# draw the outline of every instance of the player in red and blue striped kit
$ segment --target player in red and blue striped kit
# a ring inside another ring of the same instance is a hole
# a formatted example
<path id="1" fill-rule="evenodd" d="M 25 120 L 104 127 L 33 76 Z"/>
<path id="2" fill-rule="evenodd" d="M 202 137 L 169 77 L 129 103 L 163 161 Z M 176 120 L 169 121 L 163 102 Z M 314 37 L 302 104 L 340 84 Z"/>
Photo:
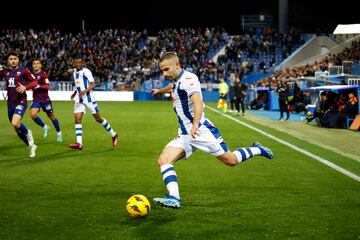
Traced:
<path id="1" fill-rule="evenodd" d="M 48 117 L 52 122 L 57 132 L 57 141 L 62 143 L 62 134 L 60 128 L 59 122 L 53 113 L 53 109 L 51 101 L 49 97 L 48 92 L 50 86 L 48 76 L 42 69 L 42 65 L 40 59 L 36 58 L 32 61 L 33 74 L 38 82 L 39 86 L 38 88 L 33 90 L 33 101 L 30 107 L 30 116 L 34 121 L 37 124 L 43 128 L 44 132 L 43 136 L 46 138 L 48 134 L 50 127 L 48 126 L 37 116 L 41 108 L 45 113 L 46 113 Z"/>
<path id="2" fill-rule="evenodd" d="M 27 68 L 19 66 L 19 58 L 16 52 L 10 52 L 7 56 L 7 60 L 8 68 L 4 69 L 0 67 L 0 78 L 5 77 L 6 82 L 7 92 L 8 117 L 11 123 L 14 127 L 19 137 L 25 144 L 29 146 L 30 153 L 30 157 L 35 157 L 35 152 L 37 147 L 34 143 L 32 133 L 21 121 L 27 107 L 27 99 L 26 90 L 36 88 L 39 86 L 35 78 Z M 27 84 L 27 81 L 31 83 Z"/>

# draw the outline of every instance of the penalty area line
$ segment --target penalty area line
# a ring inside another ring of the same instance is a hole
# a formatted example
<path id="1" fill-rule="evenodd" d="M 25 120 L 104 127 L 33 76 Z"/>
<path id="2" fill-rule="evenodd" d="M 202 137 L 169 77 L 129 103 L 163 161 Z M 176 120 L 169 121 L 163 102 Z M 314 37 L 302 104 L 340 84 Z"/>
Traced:
<path id="1" fill-rule="evenodd" d="M 219 114 L 236 122 L 261 134 L 266 136 L 276 141 L 293 149 L 294 150 L 299 152 L 314 159 L 327 166 L 351 178 L 359 182 L 360 182 L 360 176 L 357 175 L 337 165 L 306 150 L 296 146 L 272 135 L 262 130 L 258 129 L 253 126 L 238 119 L 223 113 L 219 111 L 212 107 L 206 106 L 208 109 Z"/>

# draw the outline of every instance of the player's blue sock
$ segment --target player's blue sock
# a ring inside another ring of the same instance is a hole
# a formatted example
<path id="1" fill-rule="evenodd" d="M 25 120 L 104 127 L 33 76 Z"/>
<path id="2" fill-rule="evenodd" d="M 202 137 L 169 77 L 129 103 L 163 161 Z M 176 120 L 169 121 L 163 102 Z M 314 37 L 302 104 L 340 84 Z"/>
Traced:
<path id="1" fill-rule="evenodd" d="M 82 144 L 82 124 L 75 124 L 75 131 L 77 143 Z"/>
<path id="2" fill-rule="evenodd" d="M 28 146 L 29 144 L 26 134 L 20 130 L 17 132 L 18 137 Z"/>
<path id="3" fill-rule="evenodd" d="M 55 117 L 54 121 L 53 119 L 52 122 L 57 132 L 58 132 L 62 131 L 60 130 L 60 126 L 58 121 Z"/>
<path id="4" fill-rule="evenodd" d="M 163 178 L 164 183 L 168 191 L 170 196 L 177 198 L 179 201 L 180 199 L 179 190 L 178 186 L 177 177 L 176 173 L 172 164 L 165 164 L 160 167 Z"/>
<path id="5" fill-rule="evenodd" d="M 261 152 L 259 148 L 257 147 L 247 147 L 243 148 L 239 148 L 237 149 L 233 152 L 236 156 L 238 161 L 238 163 L 243 162 L 252 157 L 252 156 L 261 155 Z"/>
<path id="6" fill-rule="evenodd" d="M 109 123 L 108 123 L 106 119 L 103 118 L 103 122 L 101 123 L 102 125 L 111 135 L 113 137 L 115 136 L 115 132 L 114 131 L 111 127 Z"/>
<path id="7" fill-rule="evenodd" d="M 35 117 L 37 118 L 33 119 L 35 123 L 42 127 L 46 126 L 45 125 L 42 120 L 38 117 Z"/>
<path id="8" fill-rule="evenodd" d="M 26 126 L 22 123 L 21 122 L 19 130 L 23 133 L 26 134 L 28 134 L 28 130 Z"/>

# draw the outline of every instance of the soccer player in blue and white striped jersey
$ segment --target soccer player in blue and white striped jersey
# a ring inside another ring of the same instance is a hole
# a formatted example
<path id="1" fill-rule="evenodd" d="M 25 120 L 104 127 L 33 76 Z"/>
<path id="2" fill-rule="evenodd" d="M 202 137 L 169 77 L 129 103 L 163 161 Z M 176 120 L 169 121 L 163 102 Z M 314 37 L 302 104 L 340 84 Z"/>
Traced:
<path id="1" fill-rule="evenodd" d="M 74 99 L 77 94 L 78 96 L 75 102 L 74 110 L 75 120 L 75 125 L 76 143 L 68 145 L 70 146 L 68 147 L 81 150 L 83 148 L 82 137 L 82 126 L 81 122 L 86 108 L 91 112 L 97 122 L 100 123 L 111 136 L 112 138 L 112 146 L 116 147 L 118 143 L 118 135 L 112 128 L 108 122 L 105 118 L 101 117 L 99 110 L 92 91 L 96 86 L 93 76 L 91 72 L 88 68 L 84 67 L 84 62 L 82 56 L 77 55 L 74 60 L 75 70 L 73 74 L 76 89 L 72 95 L 70 99 Z"/>
<path id="2" fill-rule="evenodd" d="M 167 86 L 161 89 L 153 89 L 153 95 L 169 92 L 171 91 L 172 95 L 174 112 L 177 116 L 179 125 L 178 136 L 168 143 L 160 155 L 157 161 L 163 176 L 163 181 L 169 193 L 163 198 L 154 198 L 154 202 L 166 207 L 181 208 L 181 201 L 176 174 L 173 163 L 181 159 L 190 157 L 194 150 L 199 149 L 216 157 L 224 163 L 230 166 L 236 165 L 256 155 L 263 156 L 272 159 L 273 155 L 271 150 L 256 142 L 250 147 L 239 148 L 232 152 L 228 148 L 219 131 L 205 115 L 203 110 L 204 106 L 201 90 L 200 83 L 196 75 L 181 68 L 177 54 L 174 52 L 165 52 L 160 59 L 159 66 L 165 78 L 174 81 Z"/>

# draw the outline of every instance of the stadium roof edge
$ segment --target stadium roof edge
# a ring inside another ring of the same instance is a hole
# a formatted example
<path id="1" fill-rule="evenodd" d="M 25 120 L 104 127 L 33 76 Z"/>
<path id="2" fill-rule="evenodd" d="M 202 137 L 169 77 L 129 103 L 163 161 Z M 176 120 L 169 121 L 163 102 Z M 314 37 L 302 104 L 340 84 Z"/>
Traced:
<path id="1" fill-rule="evenodd" d="M 338 24 L 336 28 L 333 33 L 334 34 L 359 34 L 360 32 L 360 24 Z"/>

